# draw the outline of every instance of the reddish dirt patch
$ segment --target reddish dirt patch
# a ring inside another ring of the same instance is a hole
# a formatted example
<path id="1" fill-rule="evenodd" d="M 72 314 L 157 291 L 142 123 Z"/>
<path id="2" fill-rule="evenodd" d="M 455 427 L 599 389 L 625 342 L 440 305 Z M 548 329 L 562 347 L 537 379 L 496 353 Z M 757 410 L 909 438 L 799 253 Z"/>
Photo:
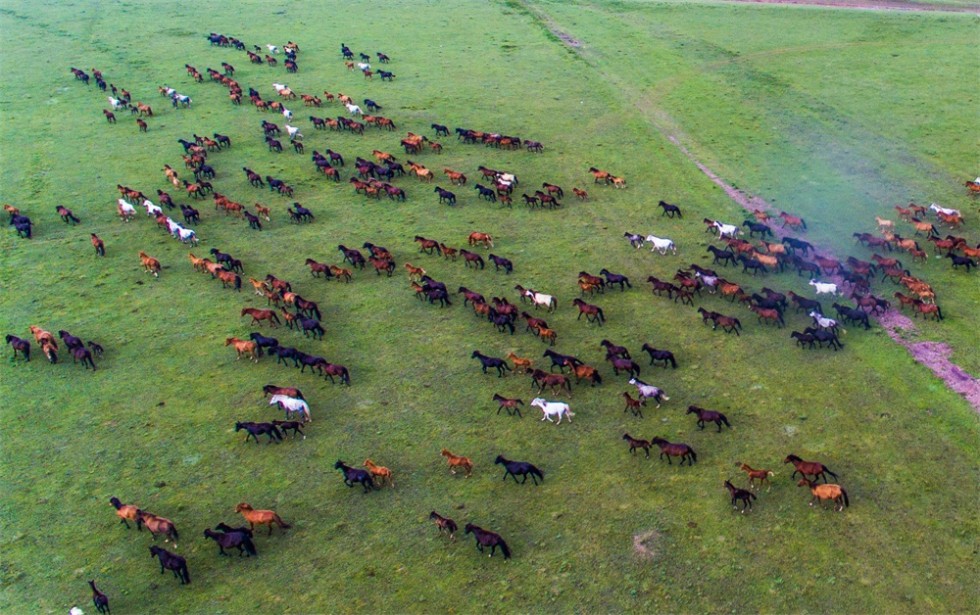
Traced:
<path id="1" fill-rule="evenodd" d="M 655 560 L 659 554 L 659 544 L 661 537 L 660 531 L 655 530 L 650 530 L 633 535 L 633 544 L 634 552 L 641 558 L 647 560 Z"/>

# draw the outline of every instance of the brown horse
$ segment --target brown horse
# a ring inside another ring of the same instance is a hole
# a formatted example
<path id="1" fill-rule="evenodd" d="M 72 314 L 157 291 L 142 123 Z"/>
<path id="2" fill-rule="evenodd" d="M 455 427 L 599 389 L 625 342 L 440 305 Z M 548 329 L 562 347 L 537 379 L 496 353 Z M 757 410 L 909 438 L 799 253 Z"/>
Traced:
<path id="1" fill-rule="evenodd" d="M 637 448 L 642 448 L 646 454 L 646 458 L 650 458 L 650 448 L 652 447 L 652 443 L 646 440 L 633 438 L 628 433 L 624 433 L 623 440 L 626 440 L 629 444 L 629 452 L 634 455 Z"/>
<path id="2" fill-rule="evenodd" d="M 785 458 L 783 463 L 792 463 L 795 469 L 790 479 L 795 478 L 796 473 L 800 473 L 804 479 L 808 476 L 812 476 L 816 479 L 823 475 L 826 484 L 827 480 L 826 474 L 829 474 L 836 479 L 837 475 L 824 465 L 818 462 L 811 462 L 805 461 L 792 453 Z"/>
<path id="3" fill-rule="evenodd" d="M 514 353 L 510 351 L 505 358 L 510 359 L 514 365 L 514 371 L 518 373 L 530 373 L 533 368 L 533 361 L 528 358 L 523 358 L 518 356 Z"/>
<path id="4" fill-rule="evenodd" d="M 809 505 L 812 507 L 815 502 L 826 500 L 833 500 L 836 506 L 838 512 L 843 511 L 844 507 L 849 506 L 849 502 L 847 492 L 843 488 L 836 484 L 823 484 L 819 485 L 814 481 L 803 478 L 796 484 L 799 486 L 808 486 L 813 496 Z"/>
<path id="5" fill-rule="evenodd" d="M 144 251 L 140 251 L 138 254 L 142 265 L 145 272 L 152 273 L 154 277 L 158 277 L 161 270 L 161 265 L 158 259 L 148 256 Z"/>
<path id="6" fill-rule="evenodd" d="M 271 327 L 275 328 L 277 325 L 282 324 L 275 312 L 269 309 L 244 308 L 241 310 L 240 317 L 246 315 L 246 314 L 252 317 L 252 322 L 249 324 L 257 324 L 264 320 L 268 320 Z"/>
<path id="7" fill-rule="evenodd" d="M 281 529 L 288 529 L 292 526 L 284 522 L 277 513 L 271 510 L 257 510 L 247 503 L 241 503 L 236 506 L 235 512 L 240 513 L 250 525 L 250 529 L 254 530 L 256 525 L 269 525 L 268 535 L 271 535 L 273 523 L 277 524 Z"/>
<path id="8" fill-rule="evenodd" d="M 489 233 L 473 232 L 468 236 L 468 243 L 471 247 L 477 244 L 481 244 L 486 248 L 494 248 L 493 238 Z"/>
<path id="9" fill-rule="evenodd" d="M 472 461 L 467 457 L 455 455 L 445 448 L 441 450 L 441 455 L 447 459 L 451 473 L 456 474 L 456 469 L 461 469 L 464 471 L 467 478 L 471 476 L 473 467 Z"/>
<path id="10" fill-rule="evenodd" d="M 681 461 L 680 465 L 683 465 L 686 460 L 690 466 L 698 460 L 695 451 L 689 445 L 681 443 L 671 443 L 662 438 L 656 437 L 651 440 L 652 444 L 658 445 L 661 450 L 660 459 L 662 460 L 666 454 L 668 463 L 672 465 L 671 456 L 677 456 L 681 457 Z"/>
<path id="11" fill-rule="evenodd" d="M 351 281 L 352 277 L 352 269 L 343 268 L 338 266 L 330 265 L 330 272 L 339 282 L 342 278 L 345 283 Z"/>
<path id="12" fill-rule="evenodd" d="M 241 288 L 241 277 L 232 271 L 228 271 L 223 269 L 216 271 L 215 275 L 222 282 L 223 288 L 227 288 L 229 286 L 233 287 L 235 290 L 240 292 Z"/>
<path id="13" fill-rule="evenodd" d="M 631 411 L 633 415 L 642 418 L 642 406 L 646 404 L 643 398 L 637 399 L 632 398 L 628 392 L 624 392 L 622 395 L 624 398 L 626 405 L 623 412 Z M 649 458 L 649 451 L 647 455 Z"/>
<path id="14" fill-rule="evenodd" d="M 120 520 L 120 522 L 129 528 L 128 520 L 136 522 L 137 514 L 140 510 L 137 506 L 129 504 L 122 504 L 120 500 L 113 496 L 109 501 L 111 505 L 115 508 L 115 513 Z"/>
<path id="15" fill-rule="evenodd" d="M 739 467 L 742 470 L 746 472 L 750 480 L 750 488 L 755 489 L 754 480 L 760 480 L 760 487 L 767 483 L 769 484 L 767 491 L 771 490 L 771 482 L 767 479 L 771 476 L 774 476 L 774 473 L 768 470 L 756 470 L 747 465 L 748 464 L 741 463 Z"/>
<path id="16" fill-rule="evenodd" d="M 457 524 L 452 519 L 444 517 L 433 511 L 429 514 L 429 519 L 434 521 L 441 534 L 444 531 L 448 533 L 451 542 L 455 542 L 455 533 L 458 529 Z"/>
<path id="17" fill-rule="evenodd" d="M 499 405 L 497 414 L 499 414 L 501 410 L 506 410 L 509 416 L 512 416 L 515 412 L 519 417 L 523 418 L 520 410 L 518 406 L 524 404 L 523 400 L 516 398 L 507 398 L 495 393 L 492 399 L 498 402 Z"/>
<path id="18" fill-rule="evenodd" d="M 366 459 L 363 465 L 377 481 L 380 486 L 387 482 L 392 487 L 394 487 L 392 471 L 388 468 L 383 466 L 379 466 L 373 463 L 370 459 Z"/>
<path id="19" fill-rule="evenodd" d="M 258 357 L 257 353 L 258 347 L 256 342 L 247 340 L 243 340 L 235 337 L 226 338 L 225 346 L 233 345 L 237 354 L 237 360 L 240 360 L 244 355 L 256 362 L 258 362 Z"/>
<path id="20" fill-rule="evenodd" d="M 141 510 L 137 510 L 135 518 L 137 529 L 141 529 L 141 526 L 146 526 L 155 540 L 157 534 L 164 534 L 166 543 L 171 538 L 175 544 L 179 536 L 176 528 L 172 521 Z"/>
<path id="21" fill-rule="evenodd" d="M 50 344 L 57 350 L 58 346 L 54 336 L 52 333 L 32 324 L 29 328 L 36 341 L 39 345 Z"/>

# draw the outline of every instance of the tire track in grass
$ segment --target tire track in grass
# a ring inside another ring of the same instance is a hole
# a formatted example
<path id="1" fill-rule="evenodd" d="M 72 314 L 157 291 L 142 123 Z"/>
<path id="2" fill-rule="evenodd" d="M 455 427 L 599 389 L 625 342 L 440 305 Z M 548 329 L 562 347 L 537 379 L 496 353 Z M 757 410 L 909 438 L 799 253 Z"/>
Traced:
<path id="1" fill-rule="evenodd" d="M 913 322 L 894 308 L 890 308 L 877 319 L 890 338 L 908 351 L 914 360 L 932 371 L 951 390 L 963 396 L 976 412 L 980 413 L 980 379 L 970 374 L 950 360 L 952 349 L 947 343 L 932 341 L 914 342 L 911 338 L 918 335 L 918 330 Z M 679 124 L 663 111 L 650 105 L 643 111 L 658 118 L 647 122 L 671 143 L 732 200 L 750 213 L 755 209 L 778 212 L 774 207 L 760 197 L 743 192 L 727 182 L 696 158 L 681 142 Z M 559 29 L 556 22 L 545 13 L 521 0 L 518 5 L 532 19 L 538 22 L 544 29 L 563 43 L 573 53 L 602 76 L 605 81 L 616 81 L 612 84 L 620 91 L 629 91 L 629 87 L 612 76 L 598 70 L 587 54 L 587 45 Z M 819 246 L 817 252 L 823 257 L 836 258 L 831 252 Z M 773 228 L 777 236 L 792 236 L 783 230 Z M 632 100 L 641 100 L 642 96 L 632 95 Z"/>

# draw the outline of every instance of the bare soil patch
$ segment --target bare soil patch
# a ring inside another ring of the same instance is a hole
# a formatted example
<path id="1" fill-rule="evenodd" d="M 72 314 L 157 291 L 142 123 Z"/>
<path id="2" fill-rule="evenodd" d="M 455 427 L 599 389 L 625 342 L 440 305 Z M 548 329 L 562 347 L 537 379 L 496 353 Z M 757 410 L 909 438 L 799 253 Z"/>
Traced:
<path id="1" fill-rule="evenodd" d="M 660 541 L 662 537 L 661 533 L 657 530 L 649 530 L 633 535 L 633 544 L 634 552 L 641 558 L 647 560 L 654 560 L 658 558 L 660 554 Z"/>

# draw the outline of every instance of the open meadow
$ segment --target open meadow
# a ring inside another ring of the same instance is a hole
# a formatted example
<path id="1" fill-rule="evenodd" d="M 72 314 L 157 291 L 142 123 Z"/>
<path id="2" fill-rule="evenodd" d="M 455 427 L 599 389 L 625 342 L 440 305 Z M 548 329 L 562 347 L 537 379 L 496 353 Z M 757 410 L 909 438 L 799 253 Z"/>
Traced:
<path id="1" fill-rule="evenodd" d="M 31 340 L 31 362 L 7 352 L 0 368 L 0 612 L 63 613 L 74 604 L 94 613 L 86 581 L 95 579 L 117 613 L 580 612 L 731 612 L 952 613 L 976 610 L 979 462 L 977 409 L 911 356 L 873 317 L 870 330 L 847 324 L 841 351 L 800 347 L 789 336 L 812 322 L 790 305 L 785 328 L 764 324 L 742 304 L 702 290 L 690 306 L 652 293 L 648 275 L 667 280 L 696 263 L 756 294 L 764 287 L 814 298 L 814 288 L 794 268 L 756 275 L 712 262 L 704 218 L 740 225 L 752 217 L 694 162 L 734 189 L 771 205 L 775 230 L 781 209 L 806 219 L 801 238 L 840 259 L 873 257 L 851 234 L 878 233 L 875 216 L 894 221 L 897 233 L 920 241 L 927 261 L 891 252 L 934 288 L 943 321 L 920 319 L 891 335 L 908 344 L 945 343 L 966 384 L 980 372 L 980 272 L 953 268 L 893 207 L 915 203 L 959 209 L 965 223 L 937 230 L 980 243 L 980 211 L 963 182 L 977 176 L 976 14 L 866 11 L 755 4 L 606 1 L 311 3 L 230 2 L 188 3 L 6 0 L 0 8 L 0 201 L 16 206 L 34 222 L 30 241 L 7 226 L 0 237 L 0 332 Z M 571 405 L 572 421 L 542 422 L 529 375 L 482 373 L 474 354 L 527 357 L 547 372 L 549 347 L 599 369 L 601 384 L 576 383 L 556 398 Z M 164 164 L 192 182 L 178 139 L 225 134 L 233 145 L 207 154 L 214 190 L 254 211 L 256 202 L 272 210 L 261 231 L 168 183 Z M 240 318 L 241 309 L 269 307 L 248 281 L 271 274 L 320 306 L 323 340 Z M 159 205 L 158 189 L 200 210 L 196 247 L 174 241 L 139 207 L 131 223 L 117 216 L 118 185 L 133 187 Z M 239 360 L 224 340 L 256 332 L 350 369 L 350 387 L 276 362 Z M 261 389 L 269 383 L 300 388 L 313 411 L 303 439 L 245 441 L 235 422 L 282 419 Z M 156 543 L 186 558 L 192 583 L 181 585 L 149 558 L 150 534 L 120 526 L 110 496 L 175 521 L 179 545 Z M 325 99 L 324 91 L 375 101 L 397 129 L 317 130 L 309 117 L 353 117 L 337 100 L 316 107 L 278 97 L 272 83 Z M 202 532 L 222 522 L 240 526 L 237 503 L 275 510 L 291 528 L 255 531 L 256 558 L 223 557 Z M 373 149 L 422 164 L 436 175 L 430 183 L 408 174 L 390 180 L 408 197 L 401 201 L 354 192 L 355 157 L 373 160 Z M 558 336 L 553 348 L 524 328 L 502 333 L 466 305 L 460 287 L 507 300 L 545 320 Z M 787 454 L 826 463 L 849 494 L 849 508 L 809 507 L 810 491 L 792 480 Z M 366 241 L 390 249 L 397 267 L 391 277 L 355 267 L 351 283 L 311 275 L 306 259 L 347 267 L 337 245 L 360 249 Z M 624 411 L 623 391 L 638 391 L 605 360 L 604 339 L 628 348 L 643 380 L 666 390 L 669 401 L 647 403 L 640 418 Z M 95 372 L 73 364 L 62 345 L 57 365 L 46 361 L 28 326 L 98 341 L 105 349 Z M 285 119 L 249 104 L 248 88 L 291 109 L 306 152 L 269 151 L 260 123 Z M 74 78 L 68 67 L 93 70 L 153 109 L 144 134 L 125 108 L 107 123 L 108 93 Z M 208 43 L 213 31 L 262 47 L 298 43 L 298 71 L 249 62 L 246 51 Z M 395 486 L 364 492 L 343 484 L 336 460 L 359 467 L 367 457 L 393 470 Z M 415 236 L 512 260 L 513 274 L 421 252 Z M 213 247 L 243 261 L 241 292 L 193 269 L 187 253 L 210 258 Z M 698 454 L 693 466 L 630 453 L 623 436 L 688 443 Z M 733 510 L 724 480 L 749 488 L 739 462 L 775 472 L 745 515 Z M 480 199 L 481 166 L 517 175 L 512 208 Z M 417 300 L 404 263 L 422 267 L 449 289 L 450 307 Z M 456 127 L 541 141 L 542 152 L 463 142 Z M 513 557 L 482 557 L 462 527 L 469 522 L 504 536 Z M 603 269 L 629 276 L 633 288 L 584 295 L 576 279 Z M 545 473 L 541 485 L 504 480 L 496 456 L 532 462 Z M 520 193 L 532 195 L 546 182 L 564 187 L 561 208 L 526 208 Z M 245 92 L 241 106 L 205 71 L 225 62 Z M 310 155 L 330 149 L 346 158 L 336 183 L 317 170 Z M 623 232 L 671 238 L 678 253 L 634 249 Z M 722 411 L 732 428 L 699 430 L 689 405 Z M 554 313 L 518 302 L 517 284 L 557 297 Z M 242 167 L 286 181 L 293 197 L 250 185 Z M 738 336 L 702 323 L 697 307 L 739 318 Z M 373 78 L 346 67 L 341 45 L 370 56 Z M 472 458 L 473 476 L 449 473 L 443 449 Z M 650 365 L 642 344 L 673 351 L 677 369 Z M 407 155 L 400 142 L 410 131 L 443 145 Z M 602 307 L 604 325 L 577 318 L 576 297 Z M 428 519 L 431 510 L 454 519 L 460 528 L 454 543 Z M 523 399 L 522 418 L 499 412 L 493 394 Z M 871 291 L 890 300 L 902 287 L 877 273 Z M 594 181 L 590 166 L 626 179 L 625 189 Z M 298 202 L 315 214 L 313 223 L 293 223 L 286 211 Z M 473 230 L 492 234 L 493 249 L 466 246 Z M 159 278 L 142 271 L 140 250 L 162 262 Z M 192 98 L 187 108 L 172 106 L 161 86 Z M 681 206 L 683 218 L 662 216 L 659 200 Z M 63 224 L 55 206 L 67 205 L 82 222 Z M 456 192 L 456 206 L 440 204 L 435 186 Z M 91 232 L 105 240 L 106 257 L 94 255 Z M 446 168 L 466 173 L 466 185 L 451 185 Z"/>

